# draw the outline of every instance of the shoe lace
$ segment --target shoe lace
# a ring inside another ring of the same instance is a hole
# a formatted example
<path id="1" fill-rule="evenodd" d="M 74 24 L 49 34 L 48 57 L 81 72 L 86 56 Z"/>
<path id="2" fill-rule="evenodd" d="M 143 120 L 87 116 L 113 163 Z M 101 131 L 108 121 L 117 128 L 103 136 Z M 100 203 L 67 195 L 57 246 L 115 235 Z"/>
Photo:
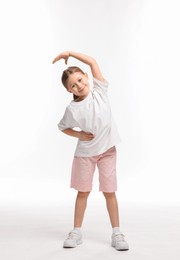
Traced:
<path id="1" fill-rule="evenodd" d="M 125 241 L 125 237 L 124 234 L 120 233 L 121 234 L 115 234 L 115 240 L 118 241 Z"/>
<path id="2" fill-rule="evenodd" d="M 71 231 L 68 235 L 67 239 L 76 239 L 78 235 L 76 233 L 72 232 Z"/>

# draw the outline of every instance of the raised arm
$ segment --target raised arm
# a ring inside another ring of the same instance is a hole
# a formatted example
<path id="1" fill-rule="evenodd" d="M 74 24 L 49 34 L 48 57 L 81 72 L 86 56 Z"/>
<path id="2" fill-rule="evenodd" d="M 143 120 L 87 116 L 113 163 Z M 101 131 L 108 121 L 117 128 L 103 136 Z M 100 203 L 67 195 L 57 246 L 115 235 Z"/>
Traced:
<path id="1" fill-rule="evenodd" d="M 93 77 L 101 81 L 105 81 L 105 79 L 104 79 L 100 69 L 95 59 L 85 54 L 69 51 L 68 51 L 60 53 L 53 61 L 53 64 L 61 59 L 64 59 L 66 64 L 67 64 L 68 58 L 71 57 L 72 57 L 79 60 L 84 63 L 90 66 L 90 67 Z"/>

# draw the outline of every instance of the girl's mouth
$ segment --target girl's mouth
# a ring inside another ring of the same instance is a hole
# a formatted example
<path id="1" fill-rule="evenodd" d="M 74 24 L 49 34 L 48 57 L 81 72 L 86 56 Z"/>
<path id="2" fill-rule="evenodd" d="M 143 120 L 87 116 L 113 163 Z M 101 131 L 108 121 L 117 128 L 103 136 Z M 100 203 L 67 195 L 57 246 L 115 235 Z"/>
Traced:
<path id="1" fill-rule="evenodd" d="M 81 90 L 79 90 L 80 94 L 84 89 L 86 85 L 85 84 Z"/>

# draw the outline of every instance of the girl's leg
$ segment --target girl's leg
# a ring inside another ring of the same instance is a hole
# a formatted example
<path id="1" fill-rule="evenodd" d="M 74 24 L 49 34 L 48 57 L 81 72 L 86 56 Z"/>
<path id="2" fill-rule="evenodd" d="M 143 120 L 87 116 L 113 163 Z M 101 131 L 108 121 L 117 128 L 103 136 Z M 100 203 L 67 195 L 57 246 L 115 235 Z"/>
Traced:
<path id="1" fill-rule="evenodd" d="M 91 192 L 79 192 L 78 190 L 78 192 L 75 204 L 74 221 L 74 227 L 81 227 L 83 220 L 85 211 L 87 204 L 87 199 L 90 193 Z"/>
<path id="2" fill-rule="evenodd" d="M 111 223 L 113 229 L 112 240 L 111 244 L 116 250 L 121 251 L 128 250 L 129 248 L 129 246 L 125 239 L 125 238 L 124 234 L 120 232 L 119 221 L 118 205 L 115 192 L 111 193 L 105 193 L 104 191 L 103 195 L 104 194 L 106 200 L 107 208 L 109 215 Z"/>
<path id="3" fill-rule="evenodd" d="M 66 248 L 73 248 L 77 246 L 78 245 L 82 244 L 82 240 L 81 227 L 83 220 L 86 207 L 87 203 L 87 199 L 89 195 L 90 192 L 80 192 L 78 191 L 76 200 L 75 204 L 74 217 L 74 228 L 69 234 L 67 238 L 64 242 L 63 247 Z"/>
<path id="4" fill-rule="evenodd" d="M 117 227 L 119 227 L 119 218 L 118 205 L 115 192 L 109 193 L 103 192 L 104 195 L 106 200 L 107 209 L 109 214 L 110 220 L 112 227 L 112 228 Z"/>

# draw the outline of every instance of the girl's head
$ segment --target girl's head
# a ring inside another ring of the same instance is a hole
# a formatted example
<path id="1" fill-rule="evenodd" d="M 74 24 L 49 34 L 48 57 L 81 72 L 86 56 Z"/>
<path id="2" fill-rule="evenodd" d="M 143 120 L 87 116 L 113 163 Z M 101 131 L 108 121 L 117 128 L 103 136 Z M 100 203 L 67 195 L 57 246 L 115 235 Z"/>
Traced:
<path id="1" fill-rule="evenodd" d="M 68 92 L 73 93 L 74 100 L 79 100 L 79 101 L 83 99 L 89 94 L 90 88 L 89 89 L 88 75 L 82 71 L 79 67 L 74 66 L 70 66 L 72 67 L 69 67 L 65 70 L 64 70 L 61 78 L 62 82 L 63 86 L 64 85 Z"/>

